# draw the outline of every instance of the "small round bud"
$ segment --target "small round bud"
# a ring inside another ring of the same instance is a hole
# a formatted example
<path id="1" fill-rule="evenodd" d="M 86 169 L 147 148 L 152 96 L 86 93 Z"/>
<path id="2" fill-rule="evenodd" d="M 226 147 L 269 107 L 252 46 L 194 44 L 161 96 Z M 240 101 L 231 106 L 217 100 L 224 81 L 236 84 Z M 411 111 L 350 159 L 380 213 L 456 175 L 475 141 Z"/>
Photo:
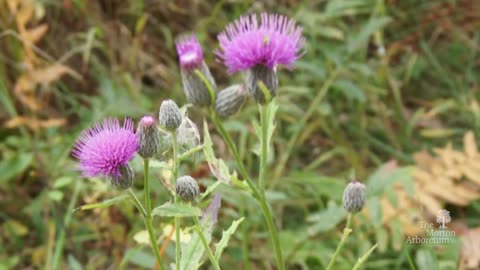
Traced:
<path id="1" fill-rule="evenodd" d="M 190 176 L 182 176 L 177 179 L 176 186 L 176 194 L 183 200 L 189 202 L 196 201 L 199 195 L 200 191 L 199 192 L 199 187 L 195 179 Z"/>
<path id="2" fill-rule="evenodd" d="M 343 196 L 343 205 L 344 209 L 351 213 L 355 213 L 360 211 L 364 206 L 366 201 L 366 198 L 365 185 L 355 180 L 354 180 L 348 184 L 344 191 Z"/>
<path id="3" fill-rule="evenodd" d="M 261 88 L 259 87 L 258 82 L 261 80 L 268 90 L 272 98 L 276 96 L 278 85 L 278 79 L 277 74 L 275 68 L 271 69 L 263 65 L 257 65 L 246 71 L 246 84 L 249 92 L 256 102 L 261 104 L 265 103 L 265 96 Z"/>
<path id="4" fill-rule="evenodd" d="M 216 98 L 216 104 L 215 108 L 218 115 L 224 117 L 230 116 L 237 112 L 245 101 L 247 92 L 245 86 L 239 84 L 237 85 L 233 85 L 219 92 Z"/>
<path id="5" fill-rule="evenodd" d="M 126 189 L 130 188 L 133 184 L 134 178 L 134 172 L 128 164 L 120 166 L 119 165 L 119 170 L 118 175 L 109 175 L 108 177 L 112 185 L 120 189 Z"/>
<path id="6" fill-rule="evenodd" d="M 148 115 L 143 117 L 142 117 L 137 127 L 136 133 L 137 139 L 139 143 L 139 148 L 138 152 L 141 157 L 146 158 L 150 158 L 156 155 L 160 150 L 160 132 L 157 126 L 156 119 L 152 116 Z"/>
<path id="7" fill-rule="evenodd" d="M 199 106 L 207 106 L 211 105 L 211 100 L 210 93 L 206 85 L 202 79 L 198 75 L 195 71 L 198 70 L 207 80 L 214 91 L 216 91 L 216 84 L 214 79 L 210 72 L 208 66 L 203 62 L 198 68 L 193 70 L 185 69 L 181 69 L 181 76 L 185 94 L 189 103 Z"/>
<path id="8" fill-rule="evenodd" d="M 162 127 L 170 131 L 174 131 L 175 130 L 181 125 L 182 121 L 182 115 L 179 108 L 176 103 L 172 100 L 164 100 L 161 105 L 160 107 L 159 116 L 159 122 Z"/>

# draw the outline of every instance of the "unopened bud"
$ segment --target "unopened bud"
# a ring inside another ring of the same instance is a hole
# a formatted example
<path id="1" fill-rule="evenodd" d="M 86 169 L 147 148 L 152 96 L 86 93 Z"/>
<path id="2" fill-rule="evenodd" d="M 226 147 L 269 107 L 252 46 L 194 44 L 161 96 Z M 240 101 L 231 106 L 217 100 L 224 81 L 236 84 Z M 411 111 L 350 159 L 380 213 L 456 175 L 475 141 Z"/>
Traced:
<path id="1" fill-rule="evenodd" d="M 211 105 L 211 98 L 210 93 L 206 84 L 199 76 L 195 71 L 197 70 L 203 75 L 210 85 L 213 91 L 216 91 L 216 86 L 215 81 L 209 70 L 208 66 L 204 62 L 195 70 L 190 70 L 182 69 L 181 72 L 182 81 L 187 100 L 190 103 L 199 106 L 207 106 Z"/>
<path id="2" fill-rule="evenodd" d="M 278 79 L 277 74 L 275 68 L 271 69 L 263 65 L 257 65 L 249 69 L 246 73 L 246 84 L 249 92 L 256 102 L 261 104 L 265 103 L 265 96 L 262 90 L 259 85 L 259 81 L 263 82 L 263 83 L 269 92 L 271 97 L 272 98 L 276 96 L 278 85 Z"/>
<path id="3" fill-rule="evenodd" d="M 126 189 L 130 188 L 133 184 L 134 178 L 134 172 L 128 164 L 120 166 L 119 165 L 119 169 L 118 174 L 109 175 L 108 177 L 112 185 L 120 189 Z"/>
<path id="4" fill-rule="evenodd" d="M 364 206 L 366 201 L 366 198 L 365 185 L 355 180 L 354 180 L 348 184 L 344 191 L 343 196 L 343 205 L 344 209 L 351 213 L 355 213 L 360 211 Z"/>
<path id="5" fill-rule="evenodd" d="M 177 179 L 176 186 L 176 194 L 183 200 L 189 202 L 196 201 L 199 195 L 200 191 L 199 192 L 199 187 L 195 179 L 190 176 L 182 176 Z"/>
<path id="6" fill-rule="evenodd" d="M 139 148 L 138 152 L 141 157 L 146 158 L 150 158 L 156 155 L 160 150 L 160 134 L 159 130 L 157 126 L 156 119 L 152 116 L 147 115 L 147 116 L 142 117 L 137 127 L 136 133 L 137 139 L 139 143 Z"/>
<path id="7" fill-rule="evenodd" d="M 233 85 L 219 92 L 216 98 L 216 104 L 215 108 L 218 115 L 224 117 L 230 116 L 237 112 L 245 101 L 247 92 L 244 85 L 237 84 L 239 85 Z"/>
<path id="8" fill-rule="evenodd" d="M 210 94 L 206 85 L 196 72 L 199 71 L 206 79 L 215 92 L 216 86 L 215 81 L 204 61 L 202 49 L 195 35 L 183 35 L 176 42 L 176 47 L 180 62 L 182 82 L 187 99 L 188 102 L 198 106 L 209 106 L 211 103 L 211 99 Z"/>
<path id="9" fill-rule="evenodd" d="M 170 131 L 174 131 L 175 130 L 181 125 L 182 121 L 182 116 L 179 108 L 176 103 L 172 100 L 164 100 L 161 105 L 160 107 L 159 116 L 159 122 L 162 127 Z"/>

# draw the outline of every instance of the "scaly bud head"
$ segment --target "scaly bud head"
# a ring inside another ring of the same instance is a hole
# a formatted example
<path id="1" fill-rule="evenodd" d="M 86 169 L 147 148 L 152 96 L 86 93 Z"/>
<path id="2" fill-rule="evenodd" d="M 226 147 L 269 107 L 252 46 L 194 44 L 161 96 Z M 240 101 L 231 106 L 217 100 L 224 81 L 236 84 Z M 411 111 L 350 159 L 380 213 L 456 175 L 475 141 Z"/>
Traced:
<path id="1" fill-rule="evenodd" d="M 176 194 L 183 200 L 187 202 L 189 202 L 196 201 L 198 197 L 200 192 L 199 187 L 195 179 L 190 176 L 182 176 L 177 179 L 176 186 Z"/>
<path id="2" fill-rule="evenodd" d="M 122 190 L 130 188 L 133 184 L 134 178 L 134 172 L 128 164 L 120 166 L 119 166 L 118 170 L 118 174 L 113 174 L 108 176 L 109 179 L 112 185 Z"/>
<path id="3" fill-rule="evenodd" d="M 246 99 L 247 93 L 245 86 L 239 84 L 237 85 L 233 85 L 219 92 L 216 98 L 216 104 L 215 108 L 218 115 L 224 117 L 232 115 L 238 111 Z"/>
<path id="4" fill-rule="evenodd" d="M 181 125 L 182 121 L 182 115 L 179 108 L 176 103 L 172 100 L 164 100 L 161 105 L 160 107 L 159 116 L 159 122 L 162 127 L 169 131 L 173 131 L 175 130 Z"/>
<path id="5" fill-rule="evenodd" d="M 139 144 L 139 148 L 138 152 L 141 157 L 146 158 L 150 158 L 156 155 L 160 150 L 160 133 L 158 129 L 156 119 L 152 116 L 149 115 L 142 117 L 137 127 L 136 134 Z"/>
<path id="6" fill-rule="evenodd" d="M 365 185 L 355 180 L 352 180 L 347 186 L 344 191 L 343 196 L 343 205 L 344 209 L 351 213 L 355 213 L 360 211 L 364 206 L 366 201 L 366 198 Z"/>
<path id="7" fill-rule="evenodd" d="M 261 65 L 257 65 L 247 70 L 246 75 L 246 84 L 249 92 L 256 102 L 261 104 L 265 103 L 265 95 L 259 85 L 260 80 L 264 84 L 270 94 L 271 98 L 275 97 L 277 92 L 278 84 L 278 79 L 276 71 L 276 68 L 269 68 L 265 66 Z"/>

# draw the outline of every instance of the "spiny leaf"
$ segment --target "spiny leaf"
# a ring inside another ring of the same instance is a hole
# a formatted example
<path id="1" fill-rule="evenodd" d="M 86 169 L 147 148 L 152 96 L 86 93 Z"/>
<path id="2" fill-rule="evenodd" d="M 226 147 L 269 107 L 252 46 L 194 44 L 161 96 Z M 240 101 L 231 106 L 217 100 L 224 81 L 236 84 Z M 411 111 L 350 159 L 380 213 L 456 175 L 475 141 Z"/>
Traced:
<path id="1" fill-rule="evenodd" d="M 168 202 L 158 207 L 157 207 L 152 210 L 152 215 L 160 216 L 173 217 L 184 217 L 199 216 L 201 215 L 201 211 L 199 208 L 181 203 L 174 203 Z"/>
<path id="2" fill-rule="evenodd" d="M 182 243 L 181 250 L 182 253 L 180 263 L 180 270 L 193 270 L 197 269 L 201 264 L 201 259 L 204 253 L 204 248 L 198 234 L 193 234 L 191 239 L 186 243 Z M 200 223 L 202 231 L 208 243 L 212 242 L 211 241 L 211 234 L 216 223 L 217 219 L 218 211 L 220 207 L 221 201 L 221 195 L 217 194 L 212 201 L 205 211 Z"/>
<path id="3" fill-rule="evenodd" d="M 118 196 L 111 199 L 108 199 L 104 201 L 99 203 L 89 204 L 84 205 L 77 208 L 72 211 L 74 212 L 78 211 L 89 210 L 99 208 L 105 208 L 120 202 L 128 198 L 129 198 L 129 194 L 122 194 Z"/>
<path id="4" fill-rule="evenodd" d="M 234 233 L 238 227 L 240 223 L 244 220 L 244 216 L 242 218 L 235 220 L 227 230 L 228 231 L 223 231 L 221 240 L 216 244 L 215 245 L 215 259 L 218 261 L 220 258 L 223 251 L 226 247 L 230 239 L 230 238 Z"/>

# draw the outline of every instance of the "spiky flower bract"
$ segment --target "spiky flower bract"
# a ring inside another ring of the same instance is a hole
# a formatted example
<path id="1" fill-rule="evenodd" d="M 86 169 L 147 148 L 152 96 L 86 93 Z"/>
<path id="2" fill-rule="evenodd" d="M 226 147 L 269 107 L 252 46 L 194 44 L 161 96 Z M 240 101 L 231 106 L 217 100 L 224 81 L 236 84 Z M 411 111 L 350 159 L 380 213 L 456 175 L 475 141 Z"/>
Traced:
<path id="1" fill-rule="evenodd" d="M 181 125 L 182 121 L 182 115 L 180 110 L 178 106 L 173 100 L 169 99 L 168 100 L 164 100 L 161 104 L 159 111 L 159 122 L 162 127 L 169 131 L 173 131 L 175 130 Z"/>
<path id="2" fill-rule="evenodd" d="M 147 115 L 142 117 L 137 127 L 136 134 L 139 144 L 139 148 L 138 152 L 141 157 L 146 158 L 150 158 L 156 155 L 160 151 L 161 145 L 160 141 L 161 137 L 160 132 L 157 126 L 157 122 L 155 118 L 151 115 Z"/>
<path id="3" fill-rule="evenodd" d="M 202 49 L 194 34 L 182 36 L 176 40 L 176 44 L 177 54 L 178 52 L 181 71 L 181 76 L 184 90 L 188 102 L 198 106 L 209 106 L 212 102 L 212 98 L 207 86 L 197 72 L 199 72 L 204 79 L 208 82 L 213 91 L 216 91 L 216 83 L 208 67 L 205 63 L 203 56 Z"/>
<path id="4" fill-rule="evenodd" d="M 296 25 L 295 21 L 282 15 L 262 13 L 260 24 L 255 14 L 244 16 L 227 26 L 225 31 L 218 36 L 220 47 L 215 53 L 220 61 L 224 63 L 230 73 L 238 71 L 244 71 L 258 65 L 262 65 L 272 69 L 278 65 L 284 65 L 289 68 L 292 68 L 294 63 L 301 55 L 301 50 L 305 42 L 302 32 L 302 28 Z"/>
<path id="5" fill-rule="evenodd" d="M 177 179 L 176 184 L 176 194 L 183 200 L 189 202 L 196 201 L 200 193 L 199 187 L 195 179 L 190 176 L 186 175 L 187 176 L 182 176 Z"/>
<path id="6" fill-rule="evenodd" d="M 83 132 L 77 140 L 72 155 L 79 159 L 79 169 L 85 177 L 104 176 L 114 179 L 121 179 L 125 177 L 122 172 L 129 172 L 128 166 L 128 162 L 133 158 L 139 147 L 137 138 L 134 132 L 134 127 L 132 119 L 126 118 L 121 126 L 118 119 L 108 118 L 101 123 L 97 123 L 91 128 Z"/>
<path id="7" fill-rule="evenodd" d="M 344 191 L 343 196 L 343 205 L 344 209 L 351 213 L 355 213 L 360 211 L 364 206 L 366 201 L 366 196 L 365 185 L 355 180 L 352 180 L 347 186 Z"/>

